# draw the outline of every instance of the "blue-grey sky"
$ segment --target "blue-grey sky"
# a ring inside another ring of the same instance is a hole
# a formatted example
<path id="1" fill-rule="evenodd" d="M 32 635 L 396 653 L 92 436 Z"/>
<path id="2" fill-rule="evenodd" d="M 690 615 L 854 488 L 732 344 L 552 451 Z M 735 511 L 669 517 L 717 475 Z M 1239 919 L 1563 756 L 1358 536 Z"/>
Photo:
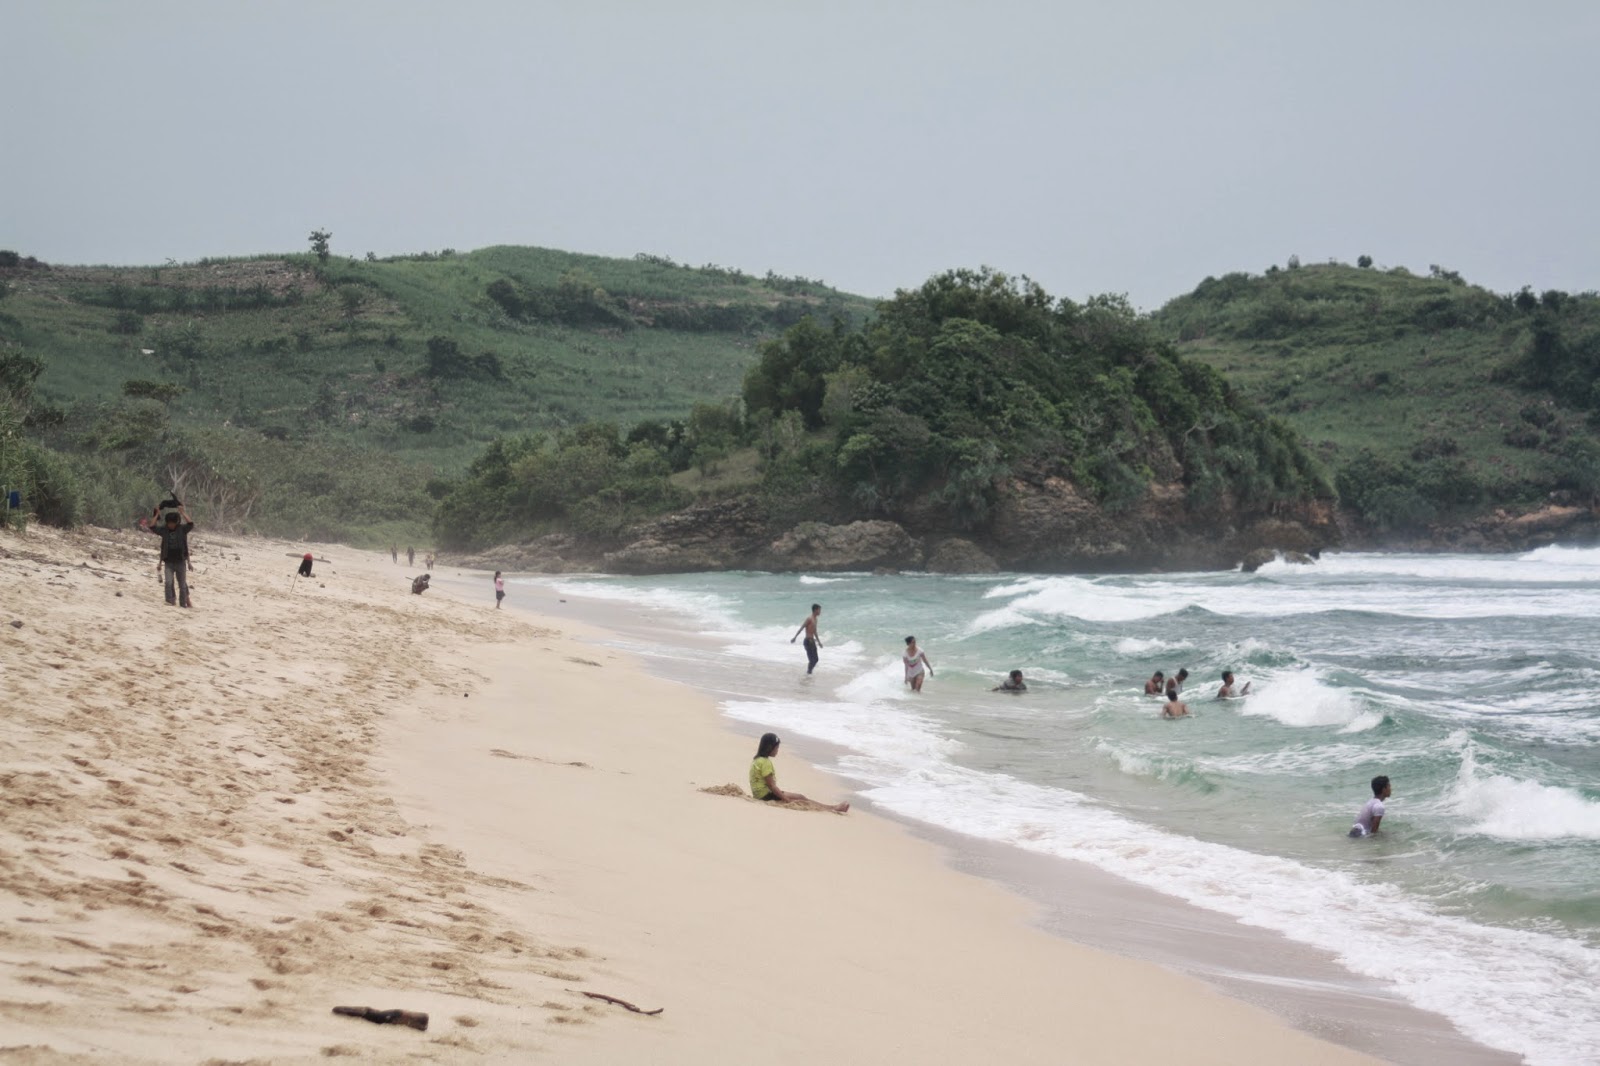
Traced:
<path id="1" fill-rule="evenodd" d="M 55 262 L 140 263 L 305 249 L 311 228 L 331 229 L 336 254 L 382 254 L 515 243 L 615 255 L 651 252 L 684 261 L 805 275 L 866 295 L 886 295 L 948 267 L 986 265 L 1031 276 L 1063 296 L 1120 291 L 1150 309 L 1215 273 L 1370 254 L 1382 265 L 1445 266 L 1494 289 L 1599 289 L 1600 3 L 1274 2 L 730 2 L 279 0 L 272 2 L 0 0 L 0 245 Z"/>

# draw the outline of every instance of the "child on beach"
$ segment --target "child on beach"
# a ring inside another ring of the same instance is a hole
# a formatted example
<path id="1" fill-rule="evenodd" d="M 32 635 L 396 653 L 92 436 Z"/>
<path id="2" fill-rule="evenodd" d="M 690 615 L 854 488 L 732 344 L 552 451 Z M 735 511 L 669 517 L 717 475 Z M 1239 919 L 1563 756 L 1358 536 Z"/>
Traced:
<path id="1" fill-rule="evenodd" d="M 791 645 L 802 631 L 806 634 L 803 646 L 808 659 L 807 675 L 811 674 L 819 662 L 818 650 L 822 645 L 818 631 L 817 624 L 820 617 L 821 605 L 813 603 L 811 607 L 811 614 L 806 617 L 791 639 Z"/>
<path id="2" fill-rule="evenodd" d="M 1378 834 L 1385 811 L 1384 801 L 1392 794 L 1389 778 L 1383 774 L 1373 778 L 1370 783 L 1374 798 L 1367 801 L 1359 813 L 1355 823 L 1347 835 L 1353 839 Z"/>
<path id="3" fill-rule="evenodd" d="M 505 596 L 505 586 L 501 571 L 497 570 L 494 575 L 494 584 L 496 604 L 496 609 L 500 609 L 503 600 Z"/>
<path id="4" fill-rule="evenodd" d="M 800 794 L 781 790 L 777 785 L 772 758 L 777 754 L 781 741 L 775 733 L 765 733 L 760 739 L 757 752 L 750 767 L 749 778 L 752 795 L 758 800 L 807 806 L 812 809 L 827 810 L 842 814 L 849 811 L 849 802 L 843 802 L 831 806 L 811 800 Z"/>
<path id="5" fill-rule="evenodd" d="M 920 693 L 925 677 L 933 676 L 931 665 L 924 653 L 918 649 L 914 635 L 905 637 L 906 651 L 903 658 L 906 683 L 910 686 L 913 692 Z"/>

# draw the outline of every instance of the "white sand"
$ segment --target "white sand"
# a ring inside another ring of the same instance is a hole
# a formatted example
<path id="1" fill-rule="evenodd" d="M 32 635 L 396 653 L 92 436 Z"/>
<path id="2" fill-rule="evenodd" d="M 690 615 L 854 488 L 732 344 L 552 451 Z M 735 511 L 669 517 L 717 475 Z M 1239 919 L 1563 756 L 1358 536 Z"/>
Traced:
<path id="1" fill-rule="evenodd" d="M 312 1062 L 345 1055 L 371 1061 L 856 1063 L 895 1058 L 934 1063 L 1358 1063 L 1372 1060 L 1314 1039 L 1186 977 L 1058 940 L 1029 926 L 1030 907 L 997 886 L 947 869 L 935 848 L 881 818 L 788 811 L 699 789 L 744 779 L 754 742 L 727 733 L 704 698 L 517 612 L 494 612 L 487 580 L 477 603 L 445 590 L 408 595 L 409 569 L 380 556 L 331 547 L 314 580 L 291 581 L 297 545 L 196 537 L 195 610 L 164 607 L 153 577 L 154 538 L 132 533 L 70 535 L 41 530 L 0 537 L 0 644 L 6 692 L 0 789 L 0 1062 Z M 332 1016 L 336 1003 L 429 1011 L 427 1033 Z M 819 798 L 839 799 L 840 784 L 780 754 L 780 783 Z M 580 993 L 606 993 L 664 1013 L 644 1018 Z"/>

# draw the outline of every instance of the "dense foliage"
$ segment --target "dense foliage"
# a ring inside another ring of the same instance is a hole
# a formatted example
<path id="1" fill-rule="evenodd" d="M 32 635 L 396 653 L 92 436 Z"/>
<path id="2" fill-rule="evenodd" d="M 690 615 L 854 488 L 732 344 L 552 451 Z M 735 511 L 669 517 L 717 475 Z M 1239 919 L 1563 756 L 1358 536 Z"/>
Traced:
<path id="1" fill-rule="evenodd" d="M 1244 393 L 1290 423 L 1334 470 L 1342 504 L 1379 531 L 1415 531 L 1505 505 L 1530 505 L 1551 498 L 1590 501 L 1600 489 L 1600 449 L 1593 412 L 1600 410 L 1600 297 L 1562 292 L 1494 294 L 1437 265 L 1424 277 L 1399 268 L 1377 271 L 1365 255 L 1360 266 L 1310 265 L 1208 279 L 1152 316 L 1156 329 L 1179 342 L 1182 353 L 1221 369 Z"/>
<path id="2" fill-rule="evenodd" d="M 1157 481 L 1184 485 L 1189 507 L 1202 511 L 1228 502 L 1261 511 L 1333 491 L 1290 430 L 1243 404 L 1215 369 L 1176 356 L 1119 297 L 1099 297 L 1082 304 L 1053 298 L 1034 283 L 993 272 L 964 270 L 943 274 L 880 305 L 875 319 L 854 329 L 838 319 L 827 327 L 809 316 L 769 343 L 746 375 L 739 406 L 700 407 L 682 424 L 641 424 L 624 437 L 614 425 L 597 425 L 549 438 L 524 437 L 491 446 L 441 508 L 437 525 L 442 541 L 464 546 L 555 527 L 598 533 L 615 531 L 627 520 L 681 503 L 690 466 L 706 477 L 738 448 L 753 449 L 760 462 L 755 477 L 731 488 L 757 497 L 775 517 L 888 515 L 925 528 L 981 528 L 990 518 L 1001 481 L 1010 476 L 1069 478 L 1112 509 L 1132 505 Z"/>

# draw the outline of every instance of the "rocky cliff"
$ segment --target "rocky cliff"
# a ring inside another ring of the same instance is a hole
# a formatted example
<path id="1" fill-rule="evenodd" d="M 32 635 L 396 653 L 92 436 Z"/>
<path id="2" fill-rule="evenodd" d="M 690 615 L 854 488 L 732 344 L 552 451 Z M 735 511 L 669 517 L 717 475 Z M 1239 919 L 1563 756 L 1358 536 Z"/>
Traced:
<path id="1" fill-rule="evenodd" d="M 701 502 L 630 529 L 614 542 L 584 541 L 562 532 L 459 559 L 463 565 L 521 571 L 645 574 L 741 569 L 793 572 L 926 570 L 943 573 L 977 573 L 1011 570 L 1054 572 L 1226 569 L 1261 551 L 1314 554 L 1340 541 L 1332 507 L 1319 502 L 1274 514 L 1246 513 L 1228 500 L 1206 515 L 1187 509 L 1181 484 L 1157 486 L 1134 506 L 1114 511 L 1100 506 L 1067 480 L 1014 478 L 1001 486 L 994 511 L 984 528 L 959 532 L 884 519 L 776 526 L 753 497 Z"/>

